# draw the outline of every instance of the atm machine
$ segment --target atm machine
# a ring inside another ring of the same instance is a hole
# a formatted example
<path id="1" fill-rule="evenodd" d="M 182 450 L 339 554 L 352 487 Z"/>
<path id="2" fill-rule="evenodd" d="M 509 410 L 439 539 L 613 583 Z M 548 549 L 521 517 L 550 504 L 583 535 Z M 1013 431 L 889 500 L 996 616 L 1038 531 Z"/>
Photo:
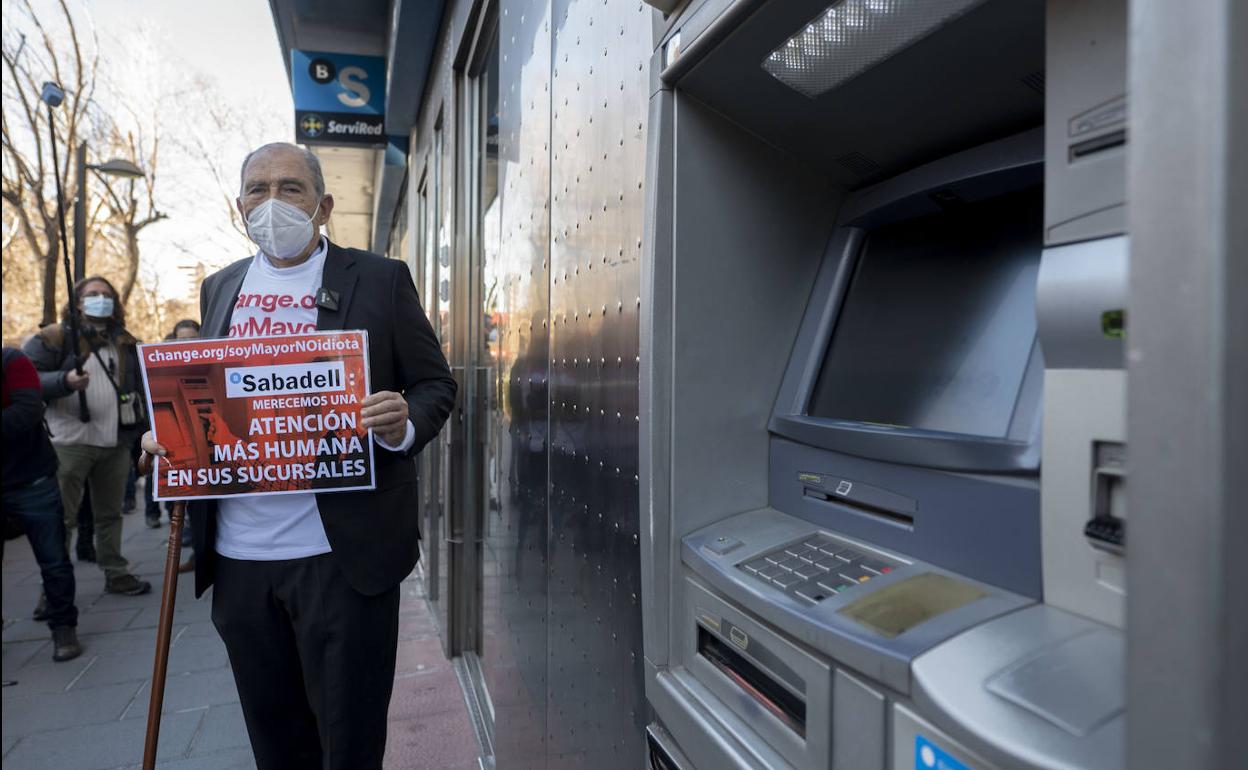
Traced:
<path id="1" fill-rule="evenodd" d="M 1125 0 L 856 0 L 772 3 L 696 0 L 666 17 L 652 66 L 646 258 L 643 273 L 641 465 L 646 686 L 655 717 L 649 734 L 651 767 L 875 770 L 1124 767 L 1125 405 Z"/>

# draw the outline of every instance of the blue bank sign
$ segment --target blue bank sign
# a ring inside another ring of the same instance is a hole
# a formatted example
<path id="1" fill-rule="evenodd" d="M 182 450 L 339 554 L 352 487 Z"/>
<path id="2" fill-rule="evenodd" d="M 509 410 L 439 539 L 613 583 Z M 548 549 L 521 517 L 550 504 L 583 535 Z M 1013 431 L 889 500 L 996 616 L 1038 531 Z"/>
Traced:
<path id="1" fill-rule="evenodd" d="M 384 132 L 385 58 L 335 53 L 291 50 L 291 70 L 297 141 L 306 144 L 335 145 L 385 145 L 387 140 Z"/>

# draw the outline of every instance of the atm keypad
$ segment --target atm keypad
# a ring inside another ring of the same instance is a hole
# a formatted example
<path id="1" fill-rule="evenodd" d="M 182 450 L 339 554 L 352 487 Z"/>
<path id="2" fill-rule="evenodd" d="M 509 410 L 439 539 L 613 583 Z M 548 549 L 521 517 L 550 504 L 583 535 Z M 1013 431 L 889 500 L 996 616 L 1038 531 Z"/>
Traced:
<path id="1" fill-rule="evenodd" d="M 857 586 L 857 583 L 843 579 L 838 576 L 829 576 L 819 580 L 818 585 L 826 591 L 829 595 L 833 595 Z"/>
<path id="2" fill-rule="evenodd" d="M 742 568 L 751 573 L 756 574 L 761 571 L 774 566 L 774 563 L 769 561 L 764 558 L 753 560 L 742 565 Z"/>
<path id="3" fill-rule="evenodd" d="M 886 574 L 892 571 L 892 565 L 885 561 L 878 559 L 867 557 L 858 562 L 858 565 L 876 574 Z"/>
<path id="4" fill-rule="evenodd" d="M 858 565 L 847 565 L 838 570 L 838 574 L 847 580 L 857 582 L 865 582 L 876 575 Z"/>
<path id="5" fill-rule="evenodd" d="M 803 579 L 807 579 L 819 576 L 823 574 L 823 570 L 814 565 L 808 564 L 794 570 L 794 574 Z"/>
<path id="6" fill-rule="evenodd" d="M 835 595 L 836 592 L 828 588 L 816 581 L 808 581 L 798 585 L 794 591 L 796 595 L 810 602 L 817 602 Z"/>
<path id="7" fill-rule="evenodd" d="M 865 555 L 851 548 L 844 548 L 836 554 L 836 557 L 844 562 L 852 563 L 859 561 L 864 558 Z"/>
<path id="8" fill-rule="evenodd" d="M 896 569 L 900 564 L 868 555 L 829 536 L 820 534 L 777 549 L 738 565 L 745 572 L 772 586 L 812 603 L 816 603 Z"/>
<path id="9" fill-rule="evenodd" d="M 785 574 L 784 570 L 778 566 L 772 565 L 772 566 L 757 573 L 758 577 L 769 581 L 774 577 Z"/>
<path id="10" fill-rule="evenodd" d="M 795 574 L 790 572 L 772 577 L 771 582 L 782 589 L 787 589 L 803 581 Z"/>

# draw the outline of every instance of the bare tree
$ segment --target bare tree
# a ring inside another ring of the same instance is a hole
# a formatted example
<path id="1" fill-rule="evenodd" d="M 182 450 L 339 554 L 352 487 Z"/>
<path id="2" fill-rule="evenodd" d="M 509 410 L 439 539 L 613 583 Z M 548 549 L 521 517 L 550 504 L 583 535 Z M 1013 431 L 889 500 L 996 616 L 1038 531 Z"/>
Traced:
<path id="1" fill-rule="evenodd" d="M 16 3 L 38 40 L 32 44 L 25 35 L 5 39 L 2 49 L 6 83 L 2 121 L 2 182 L 0 194 L 16 215 L 16 224 L 31 255 L 42 262 L 42 323 L 47 324 L 56 321 L 59 232 L 55 193 L 55 177 L 59 175 L 68 201 L 76 194 L 72 171 L 73 153 L 67 149 L 76 146 L 92 105 L 99 62 L 99 45 L 92 33 L 93 51 L 85 53 L 74 18 L 64 0 L 57 3 L 68 34 L 68 43 L 60 45 L 26 0 Z M 52 132 L 65 149 L 58 168 L 53 164 L 46 116 L 39 98 L 42 80 L 53 80 L 65 87 L 67 99 L 60 109 L 53 111 Z"/>
<path id="2" fill-rule="evenodd" d="M 55 320 L 57 304 L 58 226 L 46 118 L 40 119 L 39 82 L 48 78 L 66 86 L 67 102 L 54 112 L 53 135 L 65 156 L 59 170 L 67 203 L 77 195 L 73 151 L 81 141 L 88 141 L 98 153 L 121 156 L 137 163 L 146 172 L 142 178 L 121 180 L 101 175 L 86 186 L 84 198 L 88 206 L 87 253 L 94 267 L 109 265 L 121 276 L 118 282 L 122 304 L 128 304 L 139 276 L 141 230 L 167 217 L 157 206 L 156 183 L 161 144 L 159 96 L 136 108 L 130 101 L 113 98 L 110 112 L 95 99 L 98 84 L 105 82 L 100 65 L 99 43 L 92 34 L 94 53 L 85 59 L 77 21 L 64 0 L 59 1 L 60 19 L 67 32 L 59 42 L 26 0 L 19 4 L 28 26 L 37 31 L 42 44 L 36 51 L 22 38 L 5 40 L 4 61 L 15 87 L 5 91 L 4 144 L 4 199 L 14 208 L 29 251 L 43 262 L 43 324 Z M 10 126 L 9 113 L 13 112 L 22 120 Z"/>
<path id="3" fill-rule="evenodd" d="M 149 139 L 145 141 L 144 132 L 127 132 L 124 136 L 114 127 L 111 145 L 121 148 L 124 157 L 133 158 L 145 172 L 143 179 L 128 179 L 116 181 L 100 176 L 101 183 L 106 193 L 104 199 L 111 214 L 111 225 L 120 230 L 124 272 L 120 291 L 123 304 L 128 304 L 137 280 L 140 261 L 139 232 L 168 216 L 157 208 L 155 194 L 160 145 L 158 129 L 158 116 L 153 114 Z"/>

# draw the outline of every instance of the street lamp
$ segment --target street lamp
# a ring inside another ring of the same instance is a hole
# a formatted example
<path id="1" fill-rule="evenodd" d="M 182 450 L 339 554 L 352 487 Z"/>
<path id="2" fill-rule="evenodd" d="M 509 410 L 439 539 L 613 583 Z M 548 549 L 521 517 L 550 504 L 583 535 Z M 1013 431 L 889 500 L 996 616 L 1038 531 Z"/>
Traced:
<path id="1" fill-rule="evenodd" d="M 43 83 L 40 97 L 47 107 L 47 119 L 53 162 L 53 173 L 57 198 L 57 210 L 59 229 L 59 248 L 66 277 L 66 286 L 68 298 L 68 332 L 66 342 L 66 348 L 73 357 L 74 367 L 80 377 L 83 373 L 83 359 L 80 353 L 80 329 L 68 251 L 65 219 L 63 190 L 59 171 L 60 167 L 56 141 L 53 110 L 61 105 L 65 97 L 65 91 L 57 84 L 51 81 Z M 84 423 L 91 421 L 85 390 L 78 390 L 79 418 Z"/>
<path id="2" fill-rule="evenodd" d="M 73 273 L 75 282 L 82 280 L 86 274 L 85 262 L 87 233 L 86 222 L 86 173 L 88 169 L 104 174 L 133 179 L 145 176 L 144 171 L 131 161 L 115 158 L 98 165 L 87 163 L 87 144 L 84 140 L 78 146 L 76 152 L 76 196 L 74 204 L 74 240 Z"/>

